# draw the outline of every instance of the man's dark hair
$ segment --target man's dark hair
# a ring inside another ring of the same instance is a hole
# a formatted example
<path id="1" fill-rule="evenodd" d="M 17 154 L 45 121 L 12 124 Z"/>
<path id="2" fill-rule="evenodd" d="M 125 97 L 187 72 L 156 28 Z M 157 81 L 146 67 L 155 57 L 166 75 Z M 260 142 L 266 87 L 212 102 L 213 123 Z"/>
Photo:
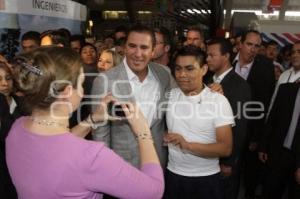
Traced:
<path id="1" fill-rule="evenodd" d="M 22 35 L 21 40 L 21 41 L 28 40 L 34 40 L 39 46 L 41 42 L 40 37 L 40 33 L 35 31 L 29 31 L 27 32 L 26 32 Z"/>
<path id="2" fill-rule="evenodd" d="M 97 54 L 97 49 L 93 44 L 86 42 L 81 46 L 79 53 L 81 54 L 82 51 L 84 47 L 88 46 L 92 47 L 95 51 Z"/>
<path id="3" fill-rule="evenodd" d="M 206 54 L 205 53 L 202 49 L 193 45 L 186 45 L 188 46 L 184 46 L 176 52 L 175 53 L 174 60 L 175 60 L 180 56 L 194 56 L 201 67 L 204 65 L 205 61 Z"/>
<path id="4" fill-rule="evenodd" d="M 170 45 L 172 45 L 172 41 L 170 32 L 167 28 L 163 27 L 158 27 L 160 28 L 154 28 L 154 33 L 158 33 L 162 35 L 163 36 L 164 44 L 172 46 Z"/>
<path id="5" fill-rule="evenodd" d="M 77 35 L 72 35 L 70 39 L 70 42 L 77 41 L 79 41 L 81 46 L 85 43 L 85 39 L 83 35 L 75 34 Z"/>
<path id="6" fill-rule="evenodd" d="M 220 51 L 222 55 L 227 54 L 232 55 L 232 46 L 231 42 L 227 39 L 219 37 L 215 37 L 217 38 L 214 38 L 210 40 L 209 41 L 207 45 L 208 46 L 216 44 L 219 44 L 220 46 Z"/>
<path id="7" fill-rule="evenodd" d="M 121 25 L 121 26 L 116 27 L 116 30 L 115 28 L 114 33 L 119 32 L 125 32 L 123 33 L 127 34 L 128 30 L 126 26 Z"/>
<path id="8" fill-rule="evenodd" d="M 268 43 L 266 41 L 262 41 L 261 46 L 264 46 L 266 48 Z"/>
<path id="9" fill-rule="evenodd" d="M 154 48 L 156 44 L 155 34 L 154 33 L 152 29 L 147 26 L 139 24 L 133 26 L 129 29 L 127 38 L 128 40 L 128 37 L 132 32 L 145 33 L 150 35 L 152 40 L 152 47 Z"/>
<path id="10" fill-rule="evenodd" d="M 248 34 L 253 33 L 259 35 L 259 36 L 261 39 L 262 41 L 261 34 L 259 31 L 255 30 L 248 30 L 242 34 L 241 39 L 242 44 L 244 41 L 245 41 Z"/>
<path id="11" fill-rule="evenodd" d="M 204 39 L 204 35 L 203 32 L 201 28 L 197 26 L 192 26 L 188 27 L 188 28 L 187 32 L 192 31 L 194 31 L 199 32 L 200 36 Z"/>
<path id="12" fill-rule="evenodd" d="M 277 43 L 275 40 L 269 40 L 271 41 L 267 42 L 266 47 L 271 46 L 275 46 L 279 47 L 278 41 Z"/>
<path id="13" fill-rule="evenodd" d="M 70 41 L 71 36 L 71 32 L 66 28 L 61 28 L 57 30 L 61 32 L 65 35 L 65 37 L 69 38 Z"/>
<path id="14" fill-rule="evenodd" d="M 296 40 L 298 41 L 294 42 L 294 46 L 296 44 L 300 44 L 300 40 Z"/>
<path id="15" fill-rule="evenodd" d="M 116 40 L 114 44 L 116 45 L 114 46 L 124 46 L 126 42 L 126 38 L 124 37 L 121 38 L 117 40 Z"/>

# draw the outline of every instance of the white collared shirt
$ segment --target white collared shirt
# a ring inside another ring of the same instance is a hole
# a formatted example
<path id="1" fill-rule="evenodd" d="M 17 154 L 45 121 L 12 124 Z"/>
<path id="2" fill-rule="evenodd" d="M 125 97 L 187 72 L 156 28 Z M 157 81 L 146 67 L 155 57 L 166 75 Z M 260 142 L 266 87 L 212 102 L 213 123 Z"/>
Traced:
<path id="1" fill-rule="evenodd" d="M 12 100 L 10 106 L 10 114 L 13 114 L 14 110 L 16 109 L 17 105 L 14 99 L 12 97 Z"/>
<path id="2" fill-rule="evenodd" d="M 213 77 L 214 83 L 220 83 L 224 78 L 232 69 L 232 67 L 231 67 L 225 71 L 220 75 L 218 76 L 215 74 Z"/>
<path id="3" fill-rule="evenodd" d="M 155 77 L 149 66 L 147 66 L 148 68 L 148 73 L 145 79 L 141 82 L 138 77 L 130 68 L 127 63 L 126 59 L 125 57 L 123 61 L 129 82 L 131 86 L 134 98 L 135 97 L 136 102 L 146 118 L 147 118 L 149 126 L 150 126 L 156 114 L 157 102 L 160 97 L 160 93 L 158 80 Z"/>
<path id="4" fill-rule="evenodd" d="M 240 54 L 238 53 L 234 60 L 234 63 L 236 60 L 235 71 L 236 73 L 240 75 L 243 79 L 247 80 L 248 77 L 253 64 L 254 60 L 251 62 L 243 66 L 241 66 L 239 60 Z"/>
<path id="5" fill-rule="evenodd" d="M 296 71 L 295 72 L 294 67 L 291 67 L 291 68 L 287 70 L 281 74 L 277 83 L 277 84 L 288 83 L 294 82 L 298 80 L 300 80 L 300 70 Z"/>

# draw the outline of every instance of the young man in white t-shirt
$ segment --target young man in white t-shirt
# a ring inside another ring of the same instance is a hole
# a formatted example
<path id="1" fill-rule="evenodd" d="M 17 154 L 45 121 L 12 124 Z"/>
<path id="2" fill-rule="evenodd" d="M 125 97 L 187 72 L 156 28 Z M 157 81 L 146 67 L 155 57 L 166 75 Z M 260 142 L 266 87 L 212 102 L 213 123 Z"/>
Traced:
<path id="1" fill-rule="evenodd" d="M 172 90 L 170 96 L 167 113 L 168 134 L 164 137 L 164 141 L 168 144 L 169 152 L 169 159 L 167 169 L 165 198 L 179 199 L 190 198 L 200 198 L 221 199 L 223 196 L 220 186 L 220 176 L 219 157 L 230 156 L 232 148 L 232 132 L 231 127 L 234 123 L 232 111 L 229 103 L 223 95 L 212 91 L 202 83 L 202 79 L 207 71 L 207 66 L 204 65 L 205 55 L 199 48 L 192 46 L 185 46 L 177 52 L 175 59 L 175 75 L 176 81 L 179 87 Z"/>

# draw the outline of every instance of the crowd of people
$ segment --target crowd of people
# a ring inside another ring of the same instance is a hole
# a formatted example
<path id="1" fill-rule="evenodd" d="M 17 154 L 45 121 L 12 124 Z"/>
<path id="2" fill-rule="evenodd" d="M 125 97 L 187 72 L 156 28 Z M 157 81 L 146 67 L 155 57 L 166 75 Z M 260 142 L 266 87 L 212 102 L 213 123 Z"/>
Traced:
<path id="1" fill-rule="evenodd" d="M 100 41 L 78 35 L 73 35 L 66 29 L 49 30 L 42 33 L 31 31 L 24 33 L 21 38 L 21 52 L 11 60 L 6 60 L 4 56 L 0 55 L 0 156 L 0 198 L 103 198 L 174 199 L 238 199 L 241 186 L 244 190 L 243 199 L 260 199 L 300 199 L 300 41 L 282 48 L 275 41 L 263 42 L 259 31 L 248 30 L 233 38 L 213 37 L 207 40 L 199 27 L 189 27 L 184 41 L 175 41 L 169 31 L 163 27 L 153 29 L 143 25 L 134 25 L 130 28 L 118 27 L 113 33 Z"/>

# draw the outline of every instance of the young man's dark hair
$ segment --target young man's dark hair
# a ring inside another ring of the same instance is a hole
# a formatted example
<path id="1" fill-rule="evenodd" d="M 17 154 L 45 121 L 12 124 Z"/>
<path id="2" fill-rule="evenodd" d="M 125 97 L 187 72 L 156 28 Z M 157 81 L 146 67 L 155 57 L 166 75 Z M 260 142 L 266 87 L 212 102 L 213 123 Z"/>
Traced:
<path id="1" fill-rule="evenodd" d="M 21 40 L 21 41 L 26 40 L 34 40 L 39 46 L 40 44 L 40 40 L 41 42 L 40 37 L 40 33 L 35 31 L 30 31 L 26 32 L 22 35 Z"/>
<path id="2" fill-rule="evenodd" d="M 29 52 L 39 47 L 41 43 L 40 35 L 41 34 L 35 31 L 28 31 L 22 35 L 21 40 L 22 52 Z"/>
<path id="3" fill-rule="evenodd" d="M 127 36 L 128 28 L 125 26 L 122 25 L 117 27 L 116 28 L 114 31 L 114 39 L 117 40 L 121 38 L 123 38 Z M 119 33 L 122 35 L 117 35 Z"/>
<path id="4" fill-rule="evenodd" d="M 72 35 L 70 39 L 70 47 L 74 50 L 79 53 L 79 52 L 81 48 L 84 44 L 85 43 L 85 39 L 83 35 Z"/>
<path id="5" fill-rule="evenodd" d="M 60 29 L 57 30 L 61 32 L 66 36 L 64 37 L 69 38 L 69 41 L 71 37 L 71 33 L 68 29 L 64 28 L 60 28 Z"/>
<path id="6" fill-rule="evenodd" d="M 72 35 L 70 39 L 70 42 L 77 41 L 79 41 L 81 46 L 85 43 L 85 39 L 83 35 L 75 34 L 76 35 Z"/>
<path id="7" fill-rule="evenodd" d="M 221 45 L 220 46 L 220 51 L 222 55 L 227 54 L 225 53 L 229 53 L 229 55 L 232 55 L 232 46 L 231 42 L 227 39 L 219 37 L 215 38 L 214 38 L 208 41 L 207 46 L 217 44 Z"/>
<path id="8" fill-rule="evenodd" d="M 174 60 L 175 60 L 180 56 L 194 56 L 201 67 L 205 64 L 205 59 L 206 55 L 204 51 L 200 48 L 192 45 L 186 45 L 188 46 L 184 46 L 176 52 L 175 53 Z"/>
<path id="9" fill-rule="evenodd" d="M 266 43 L 266 47 L 269 46 L 277 46 L 278 47 L 279 46 L 278 42 L 277 42 L 274 40 L 270 40 L 270 41 Z"/>

